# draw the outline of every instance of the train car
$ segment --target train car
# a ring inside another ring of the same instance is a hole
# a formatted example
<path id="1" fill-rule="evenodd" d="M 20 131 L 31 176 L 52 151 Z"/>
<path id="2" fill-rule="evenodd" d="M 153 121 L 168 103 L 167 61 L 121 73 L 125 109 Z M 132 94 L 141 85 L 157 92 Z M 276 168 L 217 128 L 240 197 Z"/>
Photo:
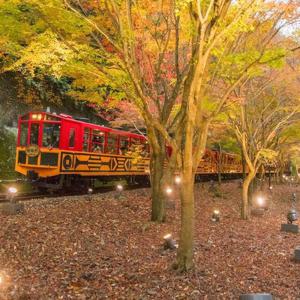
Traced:
<path id="1" fill-rule="evenodd" d="M 68 115 L 43 112 L 30 112 L 19 117 L 18 124 L 18 133 L 16 157 L 16 171 L 26 176 L 41 188 L 59 189 L 65 186 L 74 186 L 74 184 L 89 184 L 89 180 L 96 178 L 105 181 L 115 178 L 144 178 L 149 175 L 150 149 L 146 137 L 141 135 L 84 122 Z M 220 155 L 217 151 L 207 150 L 197 170 L 197 174 L 211 174 L 220 172 L 225 174 L 232 173 L 241 173 L 241 164 L 238 156 L 227 153 Z"/>

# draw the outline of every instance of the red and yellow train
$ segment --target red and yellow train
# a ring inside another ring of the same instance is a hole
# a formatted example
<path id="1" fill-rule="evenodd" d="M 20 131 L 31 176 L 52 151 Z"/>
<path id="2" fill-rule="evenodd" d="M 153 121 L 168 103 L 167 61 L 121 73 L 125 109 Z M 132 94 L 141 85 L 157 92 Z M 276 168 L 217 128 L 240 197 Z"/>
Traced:
<path id="1" fill-rule="evenodd" d="M 68 115 L 43 112 L 30 112 L 19 117 L 18 124 L 18 133 L 16 157 L 16 171 L 26 176 L 41 187 L 48 188 L 60 188 L 64 185 L 73 185 L 74 181 L 81 182 L 97 178 L 104 181 L 113 178 L 133 178 L 137 179 L 146 177 L 149 173 L 150 149 L 145 136 L 89 123 L 74 118 Z M 222 174 L 242 174 L 242 165 L 240 159 L 237 155 L 222 152 L 222 156 L 218 151 L 207 150 L 197 170 L 197 174 L 217 174 L 219 169 Z"/>

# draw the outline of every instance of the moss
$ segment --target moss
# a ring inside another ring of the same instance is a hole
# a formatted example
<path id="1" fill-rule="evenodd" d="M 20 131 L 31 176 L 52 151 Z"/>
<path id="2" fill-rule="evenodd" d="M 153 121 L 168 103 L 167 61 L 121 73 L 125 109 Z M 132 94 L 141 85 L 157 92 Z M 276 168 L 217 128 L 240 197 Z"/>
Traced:
<path id="1" fill-rule="evenodd" d="M 12 179 L 16 177 L 16 174 L 14 170 L 15 162 L 16 139 L 16 135 L 11 132 L 3 127 L 0 127 L 0 179 Z"/>

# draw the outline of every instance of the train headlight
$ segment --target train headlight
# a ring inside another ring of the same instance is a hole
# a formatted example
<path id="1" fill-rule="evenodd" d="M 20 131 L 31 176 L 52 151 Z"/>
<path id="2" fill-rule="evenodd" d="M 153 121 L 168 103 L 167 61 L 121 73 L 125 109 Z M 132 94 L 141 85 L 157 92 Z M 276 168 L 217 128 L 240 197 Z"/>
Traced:
<path id="1" fill-rule="evenodd" d="M 36 120 L 40 121 L 42 118 L 42 114 L 32 114 L 31 118 L 33 119 L 31 120 Z"/>

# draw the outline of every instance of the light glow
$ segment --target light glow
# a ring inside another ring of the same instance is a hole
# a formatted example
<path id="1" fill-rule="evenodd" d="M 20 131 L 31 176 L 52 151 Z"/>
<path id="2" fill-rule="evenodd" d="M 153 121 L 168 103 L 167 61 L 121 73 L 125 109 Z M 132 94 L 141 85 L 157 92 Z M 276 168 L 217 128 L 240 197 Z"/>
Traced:
<path id="1" fill-rule="evenodd" d="M 119 192 L 123 191 L 123 186 L 119 184 L 116 186 L 116 187 L 118 191 L 121 191 Z"/>
<path id="2" fill-rule="evenodd" d="M 32 120 L 41 120 L 42 118 L 42 114 L 32 114 Z"/>
<path id="3" fill-rule="evenodd" d="M 219 210 L 215 210 L 212 212 L 216 215 L 219 215 L 220 213 L 220 211 Z"/>
<path id="4" fill-rule="evenodd" d="M 265 202 L 265 199 L 263 197 L 259 196 L 260 197 L 257 197 L 256 201 L 257 205 L 261 207 L 264 206 Z"/>
<path id="5" fill-rule="evenodd" d="M 166 192 L 169 196 L 173 191 L 172 188 L 168 187 L 167 189 L 166 187 Z"/>
<path id="6" fill-rule="evenodd" d="M 163 237 L 165 241 L 166 240 L 167 240 L 171 238 L 173 236 L 170 234 L 168 234 Z"/>
<path id="7" fill-rule="evenodd" d="M 16 194 L 17 193 L 17 189 L 14 187 L 9 187 L 8 190 L 9 193 L 12 194 Z"/>
<path id="8" fill-rule="evenodd" d="M 175 183 L 177 184 L 181 183 L 181 177 L 180 176 L 176 176 L 175 179 Z"/>

